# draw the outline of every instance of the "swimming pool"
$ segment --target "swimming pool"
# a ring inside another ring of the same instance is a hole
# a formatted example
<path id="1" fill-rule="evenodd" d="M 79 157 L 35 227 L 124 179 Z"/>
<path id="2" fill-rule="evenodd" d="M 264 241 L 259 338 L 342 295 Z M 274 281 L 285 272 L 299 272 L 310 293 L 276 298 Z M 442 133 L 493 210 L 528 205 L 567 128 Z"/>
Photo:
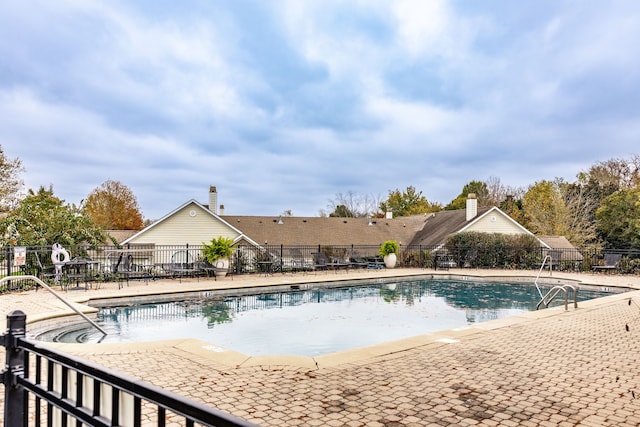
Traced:
<path id="1" fill-rule="evenodd" d="M 378 284 L 368 284 L 337 288 L 318 287 L 312 289 L 248 295 L 222 296 L 210 293 L 177 301 L 101 308 L 98 314 L 98 321 L 109 333 L 101 342 L 132 342 L 187 338 L 196 338 L 218 346 L 250 355 L 283 354 L 313 356 L 355 348 L 442 330 L 464 327 L 474 323 L 506 317 L 535 309 L 539 296 L 533 284 L 484 283 L 429 280 L 412 280 Z M 36 337 L 42 340 L 64 342 L 97 342 L 101 335 L 84 324 L 51 330 Z M 581 289 L 578 296 L 582 301 L 610 294 L 605 292 Z"/>

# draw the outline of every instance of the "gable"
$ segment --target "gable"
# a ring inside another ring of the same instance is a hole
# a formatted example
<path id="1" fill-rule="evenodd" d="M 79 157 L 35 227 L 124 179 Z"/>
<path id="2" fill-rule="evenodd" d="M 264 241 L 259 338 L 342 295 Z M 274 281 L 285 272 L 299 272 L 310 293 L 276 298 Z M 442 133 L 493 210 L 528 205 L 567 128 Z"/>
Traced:
<path id="1" fill-rule="evenodd" d="M 152 243 L 158 245 L 200 245 L 204 242 L 209 242 L 213 237 L 223 236 L 234 240 L 242 234 L 196 201 L 191 201 L 182 206 L 160 220 L 123 242 L 133 244 Z"/>
<path id="2" fill-rule="evenodd" d="M 474 218 L 470 220 L 466 220 L 466 209 L 462 209 L 447 211 L 442 211 L 424 215 L 424 227 L 417 232 L 411 244 L 413 245 L 430 246 L 434 247 L 442 245 L 450 235 L 461 232 L 471 231 L 475 232 L 509 234 L 533 234 L 506 214 L 496 207 L 483 207 L 478 209 L 478 215 Z"/>
<path id="3" fill-rule="evenodd" d="M 480 232 L 487 233 L 512 234 L 531 234 L 531 233 L 497 208 L 488 211 L 484 214 L 473 221 L 467 226 L 460 230 L 459 232 Z"/>

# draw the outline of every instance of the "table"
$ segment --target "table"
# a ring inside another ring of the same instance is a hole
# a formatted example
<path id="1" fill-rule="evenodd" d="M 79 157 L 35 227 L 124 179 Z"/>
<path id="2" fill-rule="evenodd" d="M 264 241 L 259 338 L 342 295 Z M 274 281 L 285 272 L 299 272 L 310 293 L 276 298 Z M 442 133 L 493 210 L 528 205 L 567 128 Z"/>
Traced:
<path id="1" fill-rule="evenodd" d="M 62 267 L 66 278 L 70 279 L 72 282 L 74 278 L 75 280 L 76 286 L 68 289 L 73 290 L 77 290 L 82 289 L 87 290 L 88 284 L 88 280 L 89 266 L 101 264 L 97 261 L 94 261 L 86 259 L 77 259 L 73 259 L 64 263 Z M 82 279 L 85 283 L 84 288 L 80 287 L 79 283 Z"/>
<path id="2" fill-rule="evenodd" d="M 273 266 L 274 262 L 272 261 L 258 261 L 258 271 L 265 274 L 265 276 L 273 275 Z"/>

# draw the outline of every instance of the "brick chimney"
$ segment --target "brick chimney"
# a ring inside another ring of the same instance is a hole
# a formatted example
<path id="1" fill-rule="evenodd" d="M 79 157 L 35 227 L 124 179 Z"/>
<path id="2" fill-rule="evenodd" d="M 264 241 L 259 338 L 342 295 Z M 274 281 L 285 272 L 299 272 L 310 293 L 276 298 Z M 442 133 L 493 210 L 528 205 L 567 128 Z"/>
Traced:
<path id="1" fill-rule="evenodd" d="M 478 212 L 478 208 L 476 196 L 474 193 L 469 193 L 466 202 L 466 221 L 469 221 L 476 217 Z"/>
<path id="2" fill-rule="evenodd" d="M 209 210 L 210 210 L 215 214 L 217 214 L 217 205 L 218 207 L 217 200 L 217 196 L 216 187 L 214 186 L 210 186 L 209 195 Z"/>

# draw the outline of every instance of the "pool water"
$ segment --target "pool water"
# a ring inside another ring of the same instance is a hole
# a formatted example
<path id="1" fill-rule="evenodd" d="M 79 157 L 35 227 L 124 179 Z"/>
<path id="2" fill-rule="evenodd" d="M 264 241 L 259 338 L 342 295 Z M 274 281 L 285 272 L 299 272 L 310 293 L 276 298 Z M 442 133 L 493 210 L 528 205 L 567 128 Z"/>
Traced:
<path id="1" fill-rule="evenodd" d="M 283 354 L 313 356 L 360 347 L 442 330 L 464 327 L 474 323 L 506 317 L 535 309 L 539 296 L 533 284 L 503 284 L 421 280 L 334 288 L 325 288 L 253 295 L 197 298 L 165 303 L 103 308 L 98 313 L 98 323 L 110 333 L 100 342 L 133 342 L 188 338 L 196 338 L 214 345 L 251 355 Z M 63 342 L 97 342 L 102 336 L 84 324 L 80 327 L 67 327 L 41 334 L 38 339 Z M 578 294 L 580 300 L 591 299 L 609 294 L 581 289 Z"/>

